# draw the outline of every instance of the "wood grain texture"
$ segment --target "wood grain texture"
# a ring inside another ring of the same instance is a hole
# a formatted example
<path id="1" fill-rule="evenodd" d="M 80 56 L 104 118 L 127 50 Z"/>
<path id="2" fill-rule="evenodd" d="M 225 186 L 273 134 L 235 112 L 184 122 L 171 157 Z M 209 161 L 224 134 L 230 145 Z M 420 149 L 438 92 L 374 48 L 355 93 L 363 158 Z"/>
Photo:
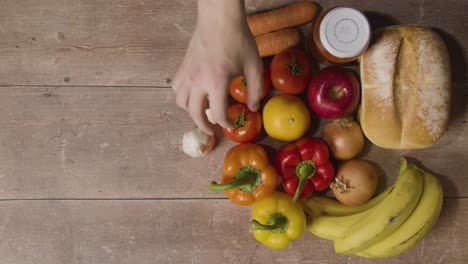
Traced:
<path id="1" fill-rule="evenodd" d="M 110 198 L 177 197 L 182 198 L 222 196 L 222 194 L 209 192 L 208 187 L 210 181 L 218 178 L 223 155 L 229 144 L 223 144 L 210 155 L 201 161 L 185 155 L 180 148 L 183 133 L 194 127 L 190 118 L 187 114 L 176 107 L 173 92 L 167 89 L 137 88 L 56 87 L 52 88 L 11 87 L 2 89 L 3 95 L 0 99 L 0 140 L 2 148 L 0 152 L 0 198 Z"/>
<path id="2" fill-rule="evenodd" d="M 209 181 L 221 179 L 224 153 L 235 144 L 222 137 L 214 151 L 202 159 L 193 159 L 183 153 L 180 145 L 183 134 L 194 126 L 188 114 L 176 107 L 172 90 L 166 89 L 130 87 L 4 87 L 0 99 L 0 147 L 0 198 L 194 198 L 223 197 L 222 193 L 211 192 L 208 188 Z M 468 107 L 461 115 L 455 116 L 442 140 L 433 147 L 417 151 L 394 151 L 381 149 L 368 143 L 368 148 L 361 156 L 375 162 L 382 169 L 381 186 L 394 181 L 398 173 L 398 158 L 403 155 L 415 158 L 440 177 L 447 197 L 468 197 L 468 181 L 465 176 L 466 166 L 464 161 L 468 160 L 468 141 L 466 137 Z M 271 148 L 270 152 L 283 144 L 264 137 L 259 142 Z M 319 135 L 321 129 L 314 129 L 310 134 Z M 456 88 L 463 89 L 463 85 Z"/>
<path id="3" fill-rule="evenodd" d="M 129 86 L 170 86 L 170 80 L 175 73 L 184 53 L 196 20 L 196 1 L 161 1 L 139 0 L 98 1 L 50 0 L 39 1 L 29 0 L 22 1 L 8 0 L 1 3 L 0 15 L 0 85 L 90 85 Z M 341 4 L 350 5 L 362 10 L 368 15 L 374 27 L 399 23 L 423 23 L 436 28 L 449 46 L 454 63 L 454 78 L 456 82 L 466 81 L 466 59 L 465 55 L 468 48 L 468 38 L 464 33 L 467 22 L 466 9 L 468 5 L 468 0 L 437 1 L 392 1 L 391 6 L 382 1 L 349 1 L 318 1 L 324 8 Z M 293 1 L 273 1 L 251 0 L 246 2 L 246 11 L 252 13 L 284 5 Z"/>
<path id="4" fill-rule="evenodd" d="M 467 258 L 468 226 L 467 178 L 468 142 L 466 138 L 468 105 L 466 56 L 468 49 L 468 37 L 466 33 L 468 0 L 399 1 L 360 1 L 354 0 L 318 1 L 324 8 L 342 4 L 353 6 L 365 12 L 374 28 L 399 23 L 423 23 L 434 27 L 447 44 L 452 61 L 454 86 L 452 116 L 449 130 L 440 142 L 431 148 L 418 151 L 391 151 L 368 145 L 362 156 L 379 164 L 382 174 L 380 188 L 396 179 L 398 156 L 405 155 L 415 158 L 441 179 L 446 198 L 441 217 L 435 229 L 414 249 L 397 258 L 375 261 L 334 254 L 332 243 L 305 234 L 286 250 L 274 251 L 255 242 L 248 230 L 249 208 L 234 205 L 221 194 L 209 191 L 208 183 L 221 177 L 223 156 L 233 143 L 223 139 L 209 156 L 202 159 L 191 159 L 179 149 L 182 134 L 194 126 L 189 116 L 175 106 L 175 96 L 170 89 L 172 78 L 182 59 L 196 21 L 196 1 L 128 0 L 107 1 L 103 0 L 2 0 L 0 11 L 0 263 L 30 264 L 179 263 L 419 263 L 465 263 Z M 247 13 L 253 13 L 284 5 L 295 0 L 246 0 Z M 265 138 L 259 141 L 267 147 L 270 154 L 282 144 Z M 314 123 L 311 134 L 318 135 L 320 124 Z M 306 32 L 309 26 L 303 26 L 301 31 Z"/>
<path id="5" fill-rule="evenodd" d="M 458 264 L 465 263 L 468 256 L 464 246 L 468 243 L 468 199 L 446 199 L 442 215 L 436 226 L 418 246 L 398 257 L 377 261 L 367 260 L 352 256 L 337 255 L 333 251 L 333 244 L 329 241 L 323 240 L 306 233 L 284 250 L 274 250 L 257 243 L 249 231 L 250 208 L 235 205 L 228 200 L 136 201 L 5 201 L 0 203 L 0 254 L 3 263 L 27 264 L 86 264 L 109 263 L 117 264 L 172 263 L 282 263 L 388 263 L 409 263 L 413 264 L 428 263 L 445 263 Z"/>

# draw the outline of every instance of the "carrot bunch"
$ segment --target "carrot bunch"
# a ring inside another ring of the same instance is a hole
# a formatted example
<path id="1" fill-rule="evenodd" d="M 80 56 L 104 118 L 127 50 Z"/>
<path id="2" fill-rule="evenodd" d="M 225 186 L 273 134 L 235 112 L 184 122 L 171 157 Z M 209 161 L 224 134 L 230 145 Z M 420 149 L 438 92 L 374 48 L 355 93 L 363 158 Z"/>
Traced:
<path id="1" fill-rule="evenodd" d="M 300 1 L 281 8 L 253 15 L 247 16 L 247 22 L 252 33 L 256 41 L 260 56 L 263 57 L 274 55 L 282 51 L 282 50 L 296 46 L 300 40 L 300 36 L 298 30 L 291 27 L 308 23 L 312 21 L 318 11 L 319 7 L 315 2 L 307 1 Z"/>

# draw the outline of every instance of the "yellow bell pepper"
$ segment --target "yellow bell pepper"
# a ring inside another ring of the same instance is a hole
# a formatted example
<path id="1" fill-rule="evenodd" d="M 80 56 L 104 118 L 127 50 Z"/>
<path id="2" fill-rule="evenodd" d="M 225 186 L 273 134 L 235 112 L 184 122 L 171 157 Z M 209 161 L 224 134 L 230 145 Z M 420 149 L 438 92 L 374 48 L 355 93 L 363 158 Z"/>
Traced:
<path id="1" fill-rule="evenodd" d="M 274 192 L 271 196 L 257 201 L 252 205 L 252 215 L 251 228 L 254 236 L 257 241 L 270 247 L 276 249 L 286 248 L 292 240 L 300 236 L 306 230 L 306 217 L 303 209 L 301 205 L 292 201 L 292 197 L 284 193 Z"/>

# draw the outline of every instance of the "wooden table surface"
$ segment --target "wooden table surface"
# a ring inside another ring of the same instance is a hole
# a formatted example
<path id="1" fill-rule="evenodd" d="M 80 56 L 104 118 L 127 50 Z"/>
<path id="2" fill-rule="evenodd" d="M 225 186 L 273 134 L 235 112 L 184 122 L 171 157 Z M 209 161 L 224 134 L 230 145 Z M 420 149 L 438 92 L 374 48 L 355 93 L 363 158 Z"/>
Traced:
<path id="1" fill-rule="evenodd" d="M 224 154 L 233 144 L 223 138 L 209 156 L 202 159 L 191 159 L 180 150 L 182 134 L 195 125 L 185 112 L 177 108 L 171 86 L 173 76 L 183 56 L 196 20 L 196 0 L 127 0 L 1 0 L 0 8 L 0 264 L 20 264 L 185 263 L 465 263 L 468 258 L 468 177 L 467 98 L 468 0 L 399 1 L 319 1 L 324 8 L 344 3 L 366 12 L 374 28 L 390 24 L 421 23 L 432 26 L 439 32 L 449 48 L 453 70 L 453 105 L 449 130 L 438 144 L 428 149 L 416 151 L 391 151 L 368 145 L 365 157 L 378 163 L 385 174 L 384 185 L 396 179 L 398 156 L 405 155 L 414 157 L 439 177 L 445 193 L 444 207 L 436 227 L 416 248 L 396 258 L 374 261 L 334 253 L 332 243 L 306 233 L 284 250 L 274 251 L 256 242 L 249 231 L 250 209 L 233 204 L 220 193 L 211 192 L 208 188 L 209 181 L 220 179 Z M 246 4 L 247 11 L 251 13 L 283 5 L 292 1 L 249 0 Z M 263 140 L 267 144 L 277 148 L 278 143 Z"/>

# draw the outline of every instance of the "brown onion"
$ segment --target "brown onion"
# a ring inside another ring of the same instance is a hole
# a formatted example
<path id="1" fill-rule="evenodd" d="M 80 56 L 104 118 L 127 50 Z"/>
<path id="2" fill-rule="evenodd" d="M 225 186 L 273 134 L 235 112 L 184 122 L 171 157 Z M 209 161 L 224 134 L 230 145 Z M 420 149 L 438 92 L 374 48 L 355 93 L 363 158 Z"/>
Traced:
<path id="1" fill-rule="evenodd" d="M 346 205 L 359 205 L 368 201 L 375 193 L 378 181 L 377 171 L 374 165 L 369 162 L 364 160 L 355 159 L 353 160 L 345 161 L 338 166 L 335 179 L 330 186 L 330 188 L 337 200 Z"/>
<path id="2" fill-rule="evenodd" d="M 340 119 L 332 121 L 325 125 L 323 128 L 321 137 L 327 142 L 334 158 L 340 160 L 348 160 L 353 158 L 357 156 L 362 150 L 364 146 L 364 136 L 360 126 L 352 117 L 347 117 L 349 118 Z"/>

